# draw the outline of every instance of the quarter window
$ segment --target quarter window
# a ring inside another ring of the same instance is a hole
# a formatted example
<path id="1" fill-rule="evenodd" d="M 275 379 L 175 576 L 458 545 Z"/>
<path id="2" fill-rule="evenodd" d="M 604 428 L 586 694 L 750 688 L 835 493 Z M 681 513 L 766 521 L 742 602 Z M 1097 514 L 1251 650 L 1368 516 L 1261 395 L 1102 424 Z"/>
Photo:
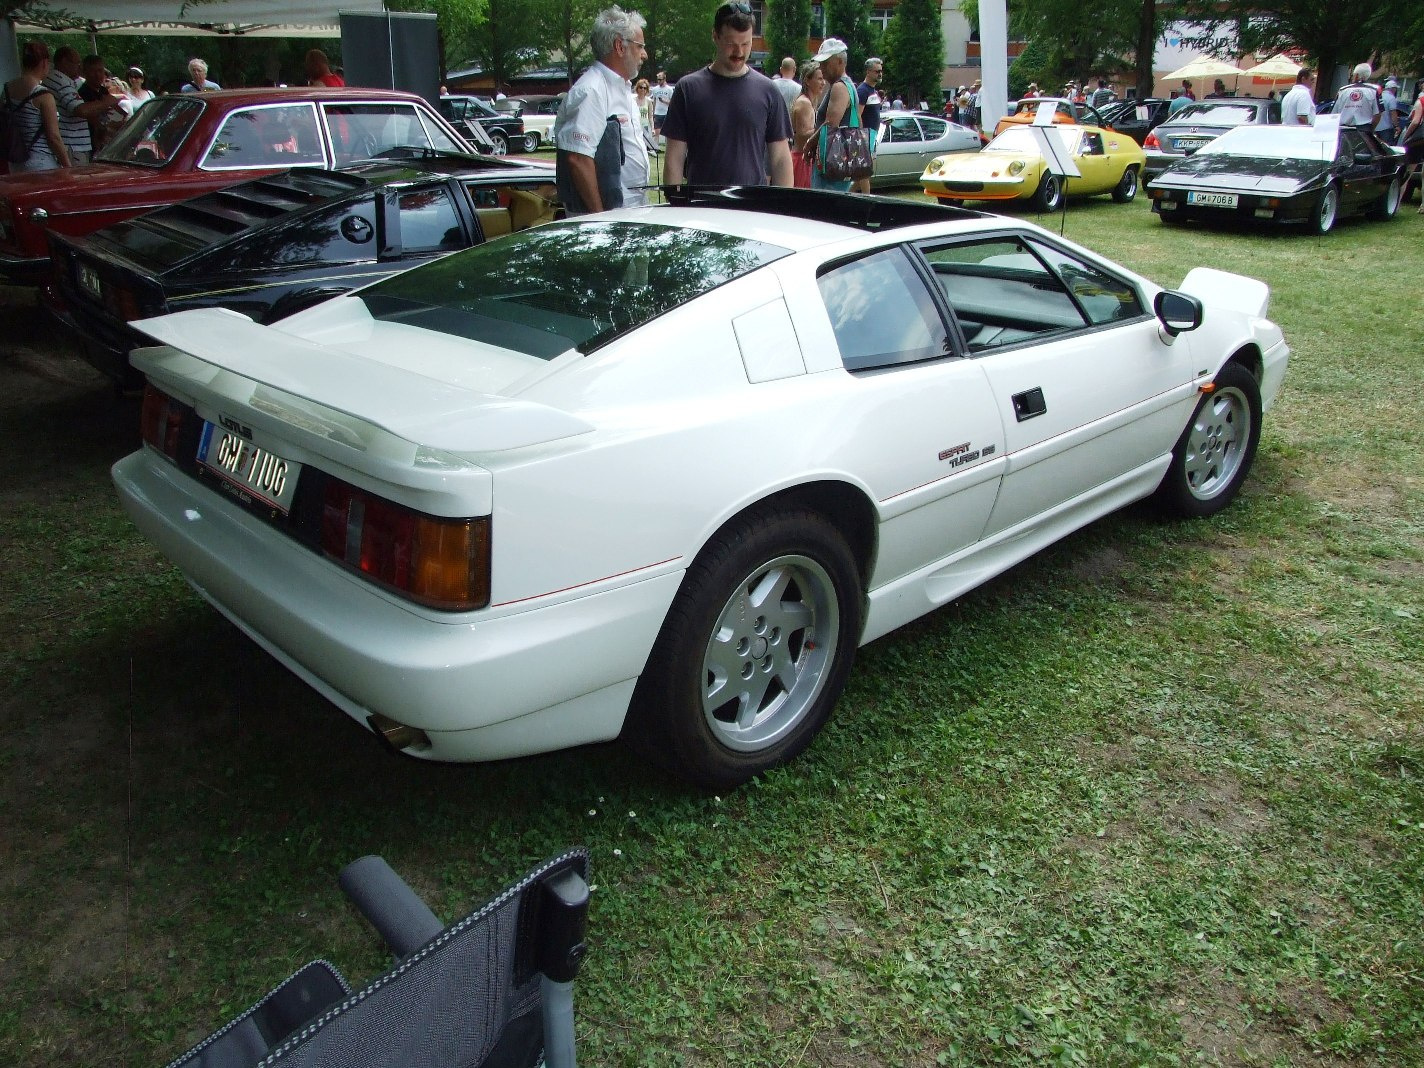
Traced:
<path id="1" fill-rule="evenodd" d="M 466 241 L 453 203 L 446 189 L 439 187 L 402 192 L 398 199 L 401 246 L 405 252 L 436 251 L 453 251 L 466 247 Z"/>
<path id="2" fill-rule="evenodd" d="M 951 353 L 946 327 L 930 293 L 904 249 L 897 247 L 876 252 L 823 273 L 817 280 L 846 369 L 856 371 L 935 359 Z"/>
<path id="3" fill-rule="evenodd" d="M 327 104 L 324 108 L 332 139 L 334 154 L 339 164 L 375 157 L 394 148 L 404 147 L 454 149 L 454 145 L 442 136 L 432 147 L 432 141 L 413 106 L 402 104 Z"/>

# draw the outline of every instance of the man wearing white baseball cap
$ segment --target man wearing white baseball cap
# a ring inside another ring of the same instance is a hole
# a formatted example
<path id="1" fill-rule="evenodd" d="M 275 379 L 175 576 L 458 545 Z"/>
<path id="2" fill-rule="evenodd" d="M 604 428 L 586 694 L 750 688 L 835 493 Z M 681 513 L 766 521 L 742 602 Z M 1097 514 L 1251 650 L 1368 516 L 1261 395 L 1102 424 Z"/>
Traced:
<path id="1" fill-rule="evenodd" d="M 816 119 L 818 127 L 859 126 L 859 109 L 854 83 L 846 76 L 848 57 L 848 46 L 840 39 L 832 37 L 824 39 L 814 60 L 819 63 L 828 87 L 817 110 Z M 832 181 L 825 178 L 818 161 L 813 160 L 812 188 L 847 192 L 851 186 L 851 180 Z M 807 154 L 815 152 L 823 138 L 819 136 L 807 142 Z"/>

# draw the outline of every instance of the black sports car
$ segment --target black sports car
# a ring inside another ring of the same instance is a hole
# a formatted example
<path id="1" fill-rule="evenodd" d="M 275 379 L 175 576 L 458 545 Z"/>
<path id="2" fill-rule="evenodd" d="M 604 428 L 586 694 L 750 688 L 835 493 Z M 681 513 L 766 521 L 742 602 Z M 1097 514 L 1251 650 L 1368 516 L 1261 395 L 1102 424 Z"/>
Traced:
<path id="1" fill-rule="evenodd" d="M 87 360 L 125 389 L 143 384 L 128 363 L 129 350 L 151 342 L 128 325 L 135 320 L 191 308 L 226 307 L 264 324 L 428 260 L 556 217 L 554 171 L 551 164 L 412 150 L 407 158 L 386 158 L 339 171 L 301 168 L 236 185 L 139 216 L 79 238 L 50 234 L 53 275 L 42 296 L 47 311 L 80 336 Z"/>
<path id="2" fill-rule="evenodd" d="M 1324 234 L 1343 216 L 1360 214 L 1379 219 L 1393 218 L 1402 198 L 1404 154 L 1380 141 L 1371 130 L 1340 126 L 1333 118 L 1321 117 L 1315 126 L 1240 127 L 1227 132 L 1147 184 L 1153 207 L 1164 223 L 1194 218 L 1289 223 L 1304 222 L 1312 232 Z"/>
<path id="3" fill-rule="evenodd" d="M 446 95 L 438 98 L 437 106 L 441 114 L 463 133 L 469 134 L 472 128 L 478 128 L 493 144 L 495 153 L 502 155 L 511 150 L 526 150 L 524 123 L 518 114 L 499 113 L 486 99 L 468 95 Z"/>
<path id="4" fill-rule="evenodd" d="M 1141 145 L 1152 130 L 1166 119 L 1171 101 L 1163 98 L 1121 100 L 1101 109 L 1101 117 L 1113 130 L 1125 134 Z"/>
<path id="5" fill-rule="evenodd" d="M 1280 123 L 1280 102 L 1275 100 L 1241 97 L 1237 98 L 1210 98 L 1190 104 L 1165 119 L 1143 141 L 1145 163 L 1142 177 L 1146 183 L 1170 166 L 1196 151 L 1227 130 L 1243 125 L 1259 128 L 1264 125 Z"/>

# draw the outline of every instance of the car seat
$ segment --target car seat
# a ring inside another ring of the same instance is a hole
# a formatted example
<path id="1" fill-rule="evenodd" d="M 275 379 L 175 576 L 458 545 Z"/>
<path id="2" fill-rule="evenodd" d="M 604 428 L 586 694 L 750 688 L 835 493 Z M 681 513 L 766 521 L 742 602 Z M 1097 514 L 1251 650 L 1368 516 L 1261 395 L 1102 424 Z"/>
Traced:
<path id="1" fill-rule="evenodd" d="M 337 970 L 325 961 L 310 962 L 242 1014 L 167 1066 L 173 1068 L 360 1068 L 373 1065 L 430 1068 L 458 1065 L 473 1068 L 575 1068 L 572 985 L 583 955 L 588 895 L 586 850 L 579 848 L 547 861 L 457 923 L 445 928 L 417 895 L 378 857 L 364 857 L 341 871 L 339 883 L 397 956 L 392 968 L 354 993 Z"/>

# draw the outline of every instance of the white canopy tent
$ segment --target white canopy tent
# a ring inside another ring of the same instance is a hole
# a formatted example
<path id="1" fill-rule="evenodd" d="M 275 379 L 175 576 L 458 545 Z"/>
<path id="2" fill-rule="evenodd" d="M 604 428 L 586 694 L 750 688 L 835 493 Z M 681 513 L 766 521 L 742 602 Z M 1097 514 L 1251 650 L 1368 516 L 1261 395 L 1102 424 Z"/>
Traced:
<path id="1" fill-rule="evenodd" d="M 259 37 L 340 37 L 340 12 L 383 13 L 383 0 L 215 0 L 203 4 L 176 0 L 56 0 L 56 10 L 50 12 L 37 5 L 35 10 L 21 9 L 11 16 L 16 30 L 23 33 L 55 32 L 144 35 L 199 35 Z"/>

